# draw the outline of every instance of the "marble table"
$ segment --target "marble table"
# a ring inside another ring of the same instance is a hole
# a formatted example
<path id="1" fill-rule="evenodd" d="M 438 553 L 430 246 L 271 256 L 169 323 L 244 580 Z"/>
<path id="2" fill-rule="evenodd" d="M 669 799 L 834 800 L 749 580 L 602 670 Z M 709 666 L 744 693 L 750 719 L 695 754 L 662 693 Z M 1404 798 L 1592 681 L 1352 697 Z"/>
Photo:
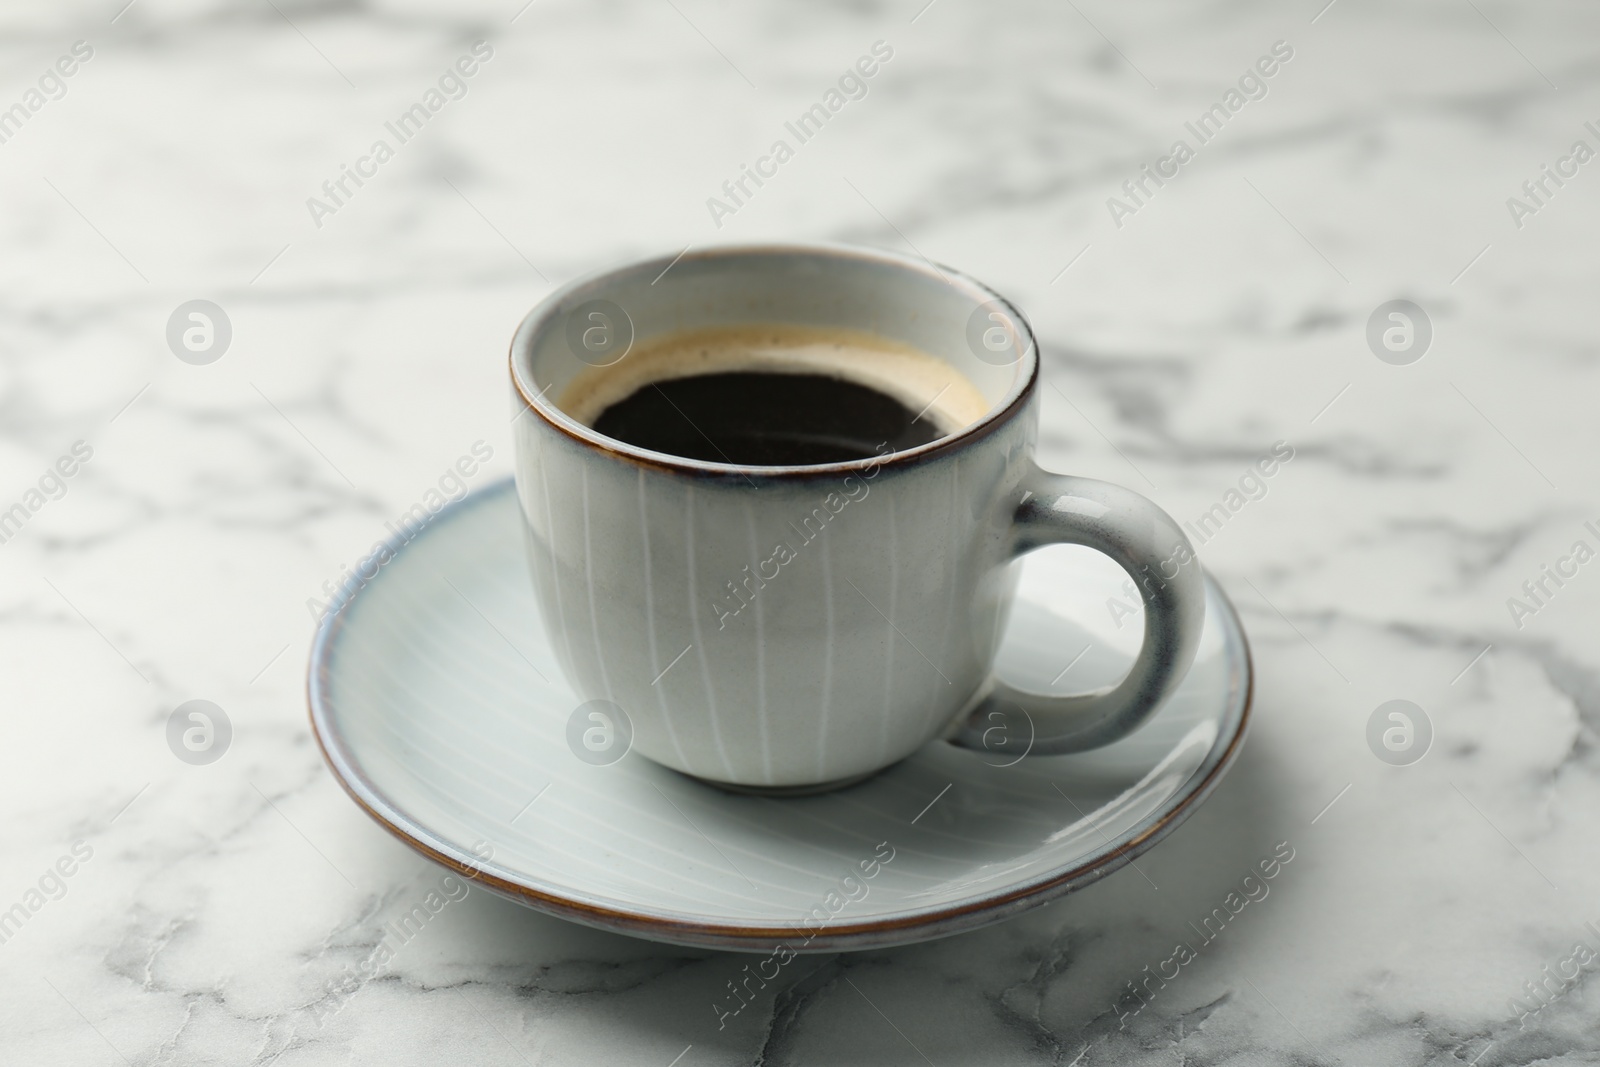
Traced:
<path id="1" fill-rule="evenodd" d="M 1600 795 L 1600 565 L 1574 549 L 1600 522 L 1595 240 L 1600 239 L 1600 56 L 1592 7 L 1483 0 L 1122 5 L 948 0 L 790 5 L 671 0 L 314 3 L 248 0 L 92 0 L 0 11 L 0 231 L 0 535 L 0 913 L 0 1060 L 7 1064 L 983 1064 L 1498 1064 L 1595 1062 L 1600 869 L 1593 842 Z M 807 958 L 765 1002 L 718 1030 L 713 1005 L 744 960 L 594 932 L 470 891 L 369 977 L 355 971 L 391 918 L 436 887 L 441 874 L 368 821 L 331 779 L 307 730 L 303 674 L 315 599 L 475 442 L 492 451 L 478 484 L 509 473 L 505 344 L 525 309 L 565 278 L 625 259 L 721 240 L 828 239 L 891 247 L 959 266 L 1018 299 L 1042 335 L 1047 363 L 1042 458 L 1049 466 L 1130 484 L 1189 522 L 1216 511 L 1200 553 L 1238 603 L 1257 652 L 1256 722 L 1241 759 L 1209 803 L 1138 866 L 1002 926 L 905 949 Z M 893 56 L 761 185 L 725 192 L 878 41 Z M 168 718 L 188 700 L 212 701 L 232 725 L 220 760 L 176 759 Z M 194 299 L 222 308 L 232 336 L 194 339 L 201 351 L 175 359 L 167 323 Z M 1295 858 L 1212 939 L 1196 928 L 1280 847 Z M 1294 452 L 1260 493 L 1230 495 L 1256 457 L 1280 444 Z"/>

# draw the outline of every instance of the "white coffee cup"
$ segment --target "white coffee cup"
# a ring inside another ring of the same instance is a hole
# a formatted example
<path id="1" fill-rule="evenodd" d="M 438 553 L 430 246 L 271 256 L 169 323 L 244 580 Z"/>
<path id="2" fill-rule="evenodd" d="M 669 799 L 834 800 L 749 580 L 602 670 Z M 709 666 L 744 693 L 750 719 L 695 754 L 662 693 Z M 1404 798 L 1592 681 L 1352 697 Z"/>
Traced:
<path id="1" fill-rule="evenodd" d="M 1039 361 L 1031 329 L 1015 308 L 988 288 L 954 271 L 886 252 L 833 246 L 760 245 L 717 248 L 637 263 L 576 280 L 547 297 L 523 322 L 510 348 L 514 394 L 527 409 L 514 421 L 517 481 L 536 596 L 567 678 L 582 695 L 621 707 L 632 724 L 634 751 L 685 773 L 734 788 L 794 792 L 833 787 L 876 772 L 940 737 L 975 749 L 1026 734 L 1036 755 L 1104 746 L 1138 728 L 1180 682 L 1193 657 L 1205 610 L 1202 570 L 1178 524 L 1146 498 L 1113 484 L 1042 471 L 1032 461 L 1038 422 Z M 937 441 L 871 459 L 813 466 L 750 467 L 652 452 L 602 435 L 564 412 L 553 399 L 585 368 L 625 359 L 637 342 L 680 330 L 759 323 L 865 330 L 919 349 L 957 369 L 990 403 L 984 417 Z M 1056 543 L 1086 544 L 1108 555 L 1131 575 L 1144 600 L 1144 644 L 1125 680 L 1104 690 L 1070 697 L 1021 692 L 992 677 L 993 661 L 1016 581 L 1010 561 L 1033 548 Z M 723 597 L 730 579 L 749 592 L 748 608 L 730 622 Z"/>

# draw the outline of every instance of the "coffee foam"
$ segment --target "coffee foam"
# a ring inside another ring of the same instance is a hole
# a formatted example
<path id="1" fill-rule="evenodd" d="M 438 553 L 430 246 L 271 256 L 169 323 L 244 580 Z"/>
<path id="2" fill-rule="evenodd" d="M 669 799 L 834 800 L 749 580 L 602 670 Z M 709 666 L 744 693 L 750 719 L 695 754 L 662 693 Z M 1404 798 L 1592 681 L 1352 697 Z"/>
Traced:
<path id="1" fill-rule="evenodd" d="M 982 419 L 991 406 L 977 388 L 953 366 L 920 350 L 875 334 L 842 328 L 827 329 L 786 324 L 755 324 L 677 332 L 643 342 L 615 365 L 585 369 L 568 383 L 556 405 L 582 424 L 590 427 L 607 408 L 652 383 L 705 374 L 741 371 L 822 374 L 869 387 L 894 398 L 913 412 L 923 412 L 947 435 Z"/>

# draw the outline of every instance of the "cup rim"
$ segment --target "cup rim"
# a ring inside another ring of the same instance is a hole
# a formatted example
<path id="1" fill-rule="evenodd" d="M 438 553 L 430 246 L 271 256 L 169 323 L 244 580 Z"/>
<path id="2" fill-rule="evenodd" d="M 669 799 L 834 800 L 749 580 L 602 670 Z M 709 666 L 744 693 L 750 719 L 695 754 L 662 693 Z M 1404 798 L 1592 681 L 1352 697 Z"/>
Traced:
<path id="1" fill-rule="evenodd" d="M 1016 305 L 989 286 L 954 268 L 887 250 L 827 242 L 756 242 L 719 244 L 592 271 L 562 285 L 545 296 L 524 318 L 512 338 L 509 354 L 510 377 L 521 403 L 550 427 L 595 450 L 638 465 L 684 474 L 771 479 L 798 479 L 835 476 L 919 463 L 964 447 L 1003 426 L 1018 413 L 1036 385 L 1040 371 L 1037 339 L 1029 322 Z M 558 309 L 577 293 L 599 289 L 607 282 L 626 273 L 664 272 L 681 261 L 798 254 L 861 260 L 908 270 L 971 292 L 976 305 L 996 301 L 1010 312 L 1027 344 L 1017 363 L 1022 364 L 1006 392 L 981 418 L 955 432 L 921 445 L 863 459 L 812 465 L 755 465 L 699 460 L 646 449 L 597 432 L 560 410 L 533 382 L 526 362 L 533 338 L 547 328 Z"/>

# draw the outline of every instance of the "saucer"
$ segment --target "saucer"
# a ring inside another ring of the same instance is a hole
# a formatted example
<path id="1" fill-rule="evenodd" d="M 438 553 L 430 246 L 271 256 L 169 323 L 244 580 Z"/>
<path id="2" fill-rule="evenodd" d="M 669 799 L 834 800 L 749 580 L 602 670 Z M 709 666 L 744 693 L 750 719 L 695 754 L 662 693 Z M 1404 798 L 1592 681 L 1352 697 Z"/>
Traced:
<path id="1" fill-rule="evenodd" d="M 1022 758 L 962 750 L 938 741 L 866 781 L 825 794 L 790 798 L 734 794 L 630 754 L 609 765 L 591 765 L 568 746 L 568 721 L 582 701 L 562 677 L 530 589 L 518 501 L 508 479 L 441 511 L 407 542 L 397 538 L 348 584 L 318 631 L 311 654 L 308 688 L 312 728 L 341 786 L 379 823 L 419 852 L 531 907 L 580 923 L 674 944 L 737 950 L 815 952 L 865 949 L 925 940 L 993 923 L 1091 883 L 1132 861 L 1174 829 L 1215 787 L 1239 751 L 1249 713 L 1252 672 L 1245 634 L 1223 591 L 1207 575 L 1207 616 L 1196 659 L 1179 690 L 1144 727 L 1117 743 L 1083 754 Z M 1026 558 L 997 671 L 1026 688 L 1067 693 L 1113 683 L 1128 669 L 1142 636 L 1142 618 L 1119 570 L 1084 548 L 1052 548 Z"/>

